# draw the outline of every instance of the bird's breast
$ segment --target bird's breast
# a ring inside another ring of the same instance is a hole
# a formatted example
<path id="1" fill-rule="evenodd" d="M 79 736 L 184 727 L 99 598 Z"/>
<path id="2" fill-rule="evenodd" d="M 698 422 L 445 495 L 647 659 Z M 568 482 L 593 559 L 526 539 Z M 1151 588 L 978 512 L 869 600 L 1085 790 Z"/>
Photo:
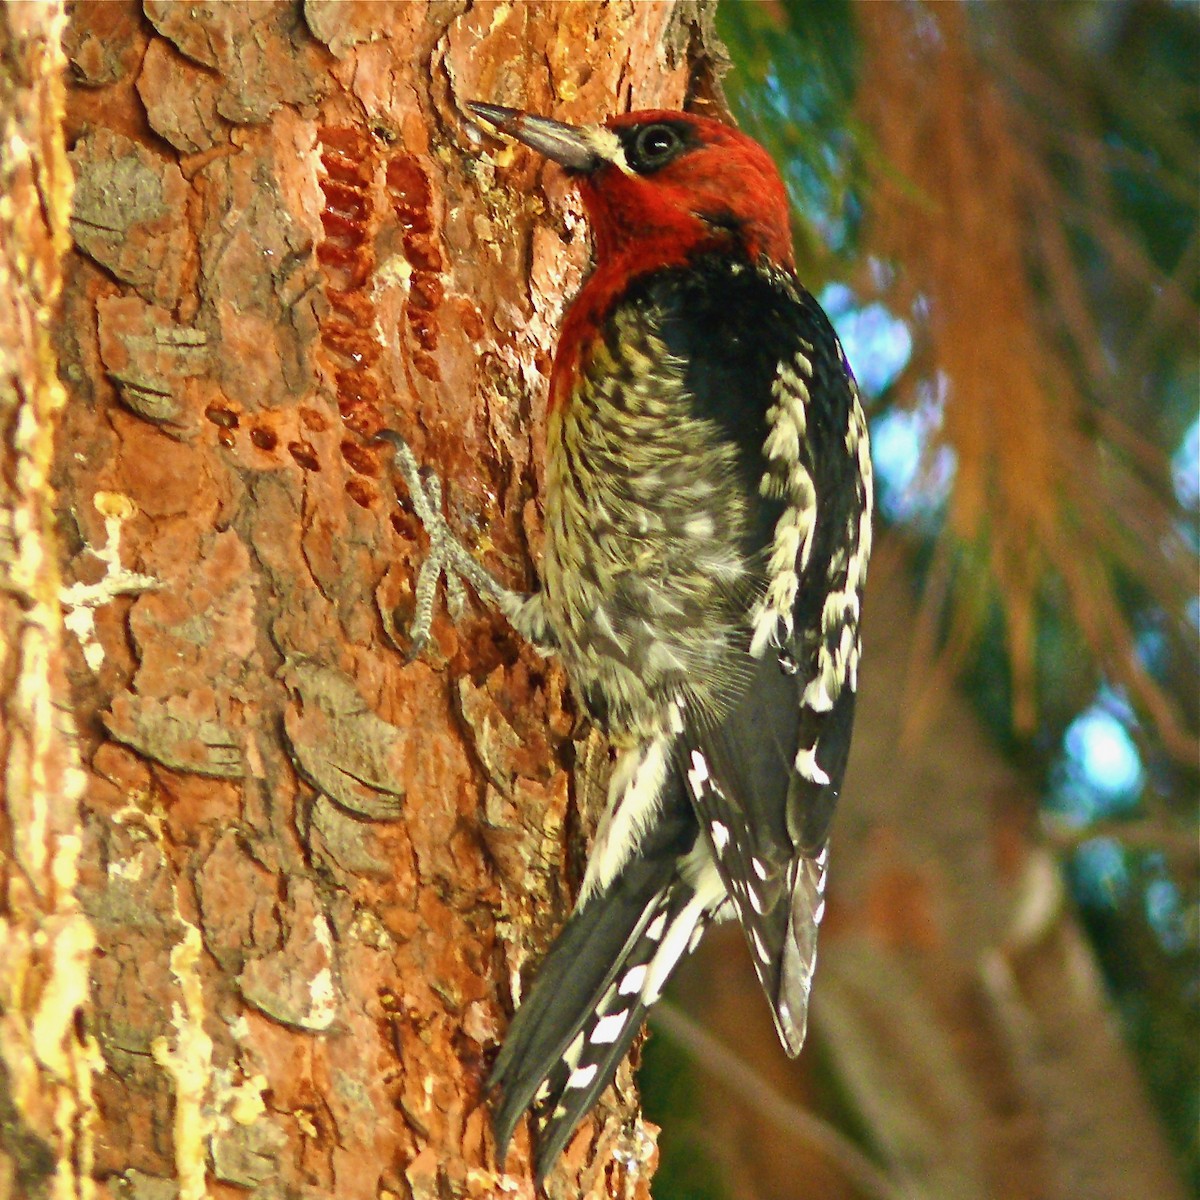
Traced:
<path id="1" fill-rule="evenodd" d="M 691 703 L 719 710 L 736 684 L 745 656 L 739 636 L 756 567 L 744 549 L 749 506 L 736 469 L 736 450 L 712 423 L 698 416 L 686 389 L 684 364 L 672 359 L 648 322 L 633 313 L 615 318 L 608 335 L 584 352 L 567 400 L 551 413 L 548 435 L 544 581 L 547 606 L 573 686 L 594 717 L 613 733 L 643 736 L 660 728 L 667 701 L 685 695 Z"/>

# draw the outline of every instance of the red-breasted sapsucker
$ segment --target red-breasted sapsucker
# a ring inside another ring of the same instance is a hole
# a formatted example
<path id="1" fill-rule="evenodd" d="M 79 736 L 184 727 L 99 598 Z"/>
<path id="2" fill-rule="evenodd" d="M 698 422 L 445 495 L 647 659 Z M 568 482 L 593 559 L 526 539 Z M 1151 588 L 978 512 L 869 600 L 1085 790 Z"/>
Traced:
<path id="1" fill-rule="evenodd" d="M 452 537 L 440 512 L 440 495 L 399 438 L 388 434 L 432 544 L 417 585 L 416 644 L 427 635 L 438 578 L 467 581 L 545 651 L 560 654 L 580 702 L 619 752 L 578 902 L 510 1026 L 492 1074 L 499 1160 L 523 1111 L 533 1108 L 540 1180 L 610 1079 L 672 972 L 713 921 L 737 917 L 787 1053 L 801 1050 L 824 898 L 829 827 L 849 751 L 860 650 L 860 601 L 871 545 L 872 481 L 867 428 L 850 367 L 825 314 L 795 278 L 786 193 L 773 163 L 758 143 L 723 123 L 678 111 L 633 112 L 580 128 L 495 105 L 471 104 L 474 116 L 556 161 L 576 178 L 594 238 L 594 267 L 566 315 L 550 383 L 542 589 L 527 597 L 503 590 Z"/>

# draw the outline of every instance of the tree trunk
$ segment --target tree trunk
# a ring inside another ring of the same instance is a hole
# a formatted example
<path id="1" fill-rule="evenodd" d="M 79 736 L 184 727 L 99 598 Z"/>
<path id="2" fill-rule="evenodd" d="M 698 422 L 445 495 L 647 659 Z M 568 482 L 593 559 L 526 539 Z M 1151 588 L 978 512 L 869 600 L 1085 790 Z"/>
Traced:
<path id="1" fill-rule="evenodd" d="M 91 1072 L 96 1048 L 75 1019 L 86 1002 L 93 931 L 75 895 L 82 841 L 79 805 L 83 779 L 71 721 L 66 714 L 62 619 L 50 489 L 54 420 L 64 404 L 48 332 L 61 285 L 60 261 L 69 244 L 70 173 L 62 147 L 62 8 L 57 2 L 0 6 L 0 618 L 0 1148 L 0 1195 L 78 1197 L 89 1169 L 95 1108 Z"/>
<path id="2" fill-rule="evenodd" d="M 30 1194 L 70 1177 L 62 1192 L 146 1200 L 253 1195 L 356 1198 L 532 1195 L 524 1131 L 504 1167 L 495 1163 L 483 1086 L 522 964 L 541 953 L 569 906 L 585 824 L 570 806 L 573 720 L 562 675 L 475 603 L 459 625 L 439 617 L 430 651 L 411 663 L 390 614 L 405 611 L 426 545 L 372 433 L 396 428 L 445 482 L 450 520 L 506 581 L 530 586 L 537 549 L 546 371 L 561 310 L 586 265 L 586 236 L 571 191 L 533 155 L 477 137 L 463 117 L 463 101 L 480 98 L 585 121 L 623 107 L 679 106 L 707 82 L 705 13 L 695 4 L 156 3 L 75 5 L 64 43 L 73 79 L 65 130 L 77 186 L 56 351 L 70 397 L 58 430 L 55 482 L 68 681 L 58 669 L 58 588 L 43 485 L 56 392 L 44 330 L 54 271 L 30 287 L 20 361 L 4 365 L 8 507 L 25 531 L 4 599 L 7 804 L 0 1061 L 8 1073 L 3 1147 Z M 646 1196 L 655 1149 L 626 1075 L 569 1146 L 549 1192 L 563 1197 Z M 25 139 L 50 165 L 40 198 L 23 192 L 4 251 L 49 250 L 66 191 L 56 167 L 56 8 L 8 5 L 7 22 L 41 30 Z M 77 816 L 67 739 L 54 714 L 74 710 L 88 784 Z M 39 971 L 40 1007 L 17 975 Z M 83 973 L 94 929 L 89 999 Z"/>

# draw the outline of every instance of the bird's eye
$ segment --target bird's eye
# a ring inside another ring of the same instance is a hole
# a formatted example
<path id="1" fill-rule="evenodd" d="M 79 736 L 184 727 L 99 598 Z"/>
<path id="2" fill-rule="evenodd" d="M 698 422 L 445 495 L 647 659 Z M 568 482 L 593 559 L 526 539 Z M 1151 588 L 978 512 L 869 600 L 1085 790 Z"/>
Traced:
<path id="1" fill-rule="evenodd" d="M 678 132 L 667 124 L 654 124 L 641 129 L 635 138 L 630 157 L 630 164 L 635 170 L 642 171 L 651 170 L 664 165 L 674 157 L 683 147 L 683 142 Z"/>

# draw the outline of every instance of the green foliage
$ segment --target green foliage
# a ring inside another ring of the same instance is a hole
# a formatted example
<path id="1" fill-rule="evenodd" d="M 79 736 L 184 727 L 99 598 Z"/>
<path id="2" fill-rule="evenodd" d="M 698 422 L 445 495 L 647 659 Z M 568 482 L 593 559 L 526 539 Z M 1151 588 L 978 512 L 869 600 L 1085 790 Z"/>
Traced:
<path id="1" fill-rule="evenodd" d="M 643 1109 L 648 1119 L 664 1127 L 659 1139 L 660 1163 L 654 1178 L 653 1190 L 657 1200 L 726 1200 L 719 1167 L 710 1154 L 699 1120 L 698 1096 L 701 1088 L 696 1068 L 686 1051 L 668 1037 L 654 1032 L 646 1042 L 643 1051 L 643 1069 L 638 1073 Z"/>
<path id="2" fill-rule="evenodd" d="M 718 9 L 718 29 L 737 67 L 724 81 L 729 100 L 741 126 L 764 145 L 780 165 L 793 202 L 798 261 L 807 268 L 806 276 L 829 274 L 829 255 L 844 252 L 852 244 L 860 211 L 854 192 L 859 176 L 857 161 L 858 134 L 851 111 L 858 65 L 851 6 L 847 0 L 822 0 L 818 4 L 790 0 L 788 4 L 724 3 Z"/>

